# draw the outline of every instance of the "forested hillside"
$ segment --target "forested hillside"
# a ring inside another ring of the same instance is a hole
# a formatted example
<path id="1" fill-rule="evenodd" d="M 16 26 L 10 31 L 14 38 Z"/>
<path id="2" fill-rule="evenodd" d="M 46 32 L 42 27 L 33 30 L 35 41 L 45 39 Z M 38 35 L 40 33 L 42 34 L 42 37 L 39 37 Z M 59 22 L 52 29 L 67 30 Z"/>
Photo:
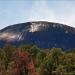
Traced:
<path id="1" fill-rule="evenodd" d="M 20 46 L 17 48 L 11 45 L 6 45 L 2 48 L 0 48 L 0 75 L 75 75 L 75 49 L 67 50 L 66 51 L 68 52 L 66 52 L 60 48 L 44 49 L 44 50 L 37 47 L 37 46 L 30 44 L 32 45 L 26 45 Z"/>

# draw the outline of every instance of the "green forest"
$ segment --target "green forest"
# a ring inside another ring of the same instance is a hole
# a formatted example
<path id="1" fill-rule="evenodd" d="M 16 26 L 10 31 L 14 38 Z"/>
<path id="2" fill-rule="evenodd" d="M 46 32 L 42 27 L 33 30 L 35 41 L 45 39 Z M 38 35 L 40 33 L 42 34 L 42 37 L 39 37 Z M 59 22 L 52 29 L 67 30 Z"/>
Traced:
<path id="1" fill-rule="evenodd" d="M 8 44 L 6 45 L 2 48 L 0 48 L 0 75 L 75 75 L 75 49 L 66 50 L 60 49 L 62 48 L 57 48 L 43 49 L 39 48 L 35 45 L 32 44 L 28 45 L 23 45 L 18 47 L 18 48 L 12 45 Z"/>

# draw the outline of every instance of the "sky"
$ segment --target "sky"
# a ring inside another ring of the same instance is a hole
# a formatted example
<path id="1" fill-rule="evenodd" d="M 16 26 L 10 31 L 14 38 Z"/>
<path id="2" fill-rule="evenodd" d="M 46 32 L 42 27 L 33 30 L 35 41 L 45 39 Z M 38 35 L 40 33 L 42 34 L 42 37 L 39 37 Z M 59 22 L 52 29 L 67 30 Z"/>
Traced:
<path id="1" fill-rule="evenodd" d="M 0 0 L 0 29 L 1 29 L 7 26 L 19 23 L 22 23 L 32 21 L 46 21 L 59 23 L 66 24 L 70 26 L 75 27 L 75 0 Z"/>

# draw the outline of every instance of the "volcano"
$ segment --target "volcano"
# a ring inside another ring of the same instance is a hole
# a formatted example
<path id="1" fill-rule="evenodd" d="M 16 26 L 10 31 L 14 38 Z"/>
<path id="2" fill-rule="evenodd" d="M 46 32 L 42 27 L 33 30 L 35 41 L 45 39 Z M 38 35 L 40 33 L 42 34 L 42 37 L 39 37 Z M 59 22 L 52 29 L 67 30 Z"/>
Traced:
<path id="1" fill-rule="evenodd" d="M 1 47 L 7 43 L 9 43 L 13 45 L 18 46 L 26 44 L 30 44 L 32 43 L 37 45 L 38 47 L 43 48 L 53 48 L 53 47 L 57 48 L 68 49 L 75 48 L 75 28 L 68 26 L 63 24 L 50 22 L 41 21 L 38 21 L 34 22 L 29 22 L 17 24 L 9 26 L 1 30 L 0 31 L 0 47 Z"/>

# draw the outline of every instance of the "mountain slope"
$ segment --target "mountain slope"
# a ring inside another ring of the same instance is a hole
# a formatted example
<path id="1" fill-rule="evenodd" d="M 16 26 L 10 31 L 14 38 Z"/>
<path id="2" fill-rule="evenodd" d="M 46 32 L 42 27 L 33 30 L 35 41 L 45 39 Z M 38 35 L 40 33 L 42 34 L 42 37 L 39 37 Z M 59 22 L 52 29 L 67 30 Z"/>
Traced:
<path id="1" fill-rule="evenodd" d="M 10 43 L 15 45 L 18 46 L 24 44 L 28 44 L 32 43 L 37 45 L 38 47 L 43 48 L 48 48 L 57 47 L 65 49 L 75 48 L 75 28 L 69 27 L 69 26 L 57 23 L 48 22 L 42 21 L 38 21 L 36 22 L 30 22 L 17 24 L 10 26 L 7 27 L 1 30 L 0 31 L 0 46 L 2 46 L 6 43 Z"/>

